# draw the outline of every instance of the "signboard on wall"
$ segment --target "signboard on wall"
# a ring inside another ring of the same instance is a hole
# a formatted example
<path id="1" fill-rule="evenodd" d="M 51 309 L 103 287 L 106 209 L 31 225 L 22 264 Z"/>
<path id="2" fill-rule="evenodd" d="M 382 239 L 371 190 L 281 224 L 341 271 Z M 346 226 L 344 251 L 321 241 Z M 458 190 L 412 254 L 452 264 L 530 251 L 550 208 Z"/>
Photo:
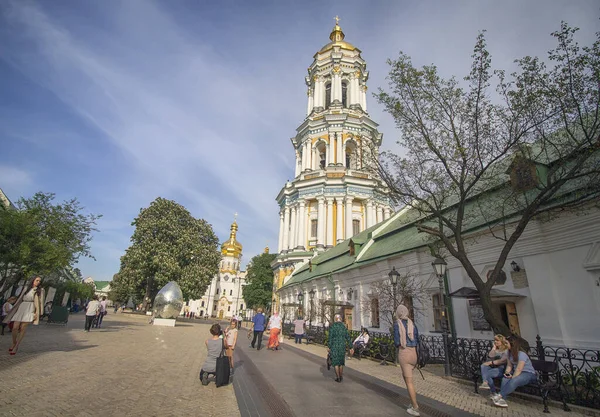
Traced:
<path id="1" fill-rule="evenodd" d="M 479 330 L 488 331 L 492 329 L 490 325 L 485 318 L 482 306 L 480 300 L 469 300 L 469 313 L 473 330 Z"/>

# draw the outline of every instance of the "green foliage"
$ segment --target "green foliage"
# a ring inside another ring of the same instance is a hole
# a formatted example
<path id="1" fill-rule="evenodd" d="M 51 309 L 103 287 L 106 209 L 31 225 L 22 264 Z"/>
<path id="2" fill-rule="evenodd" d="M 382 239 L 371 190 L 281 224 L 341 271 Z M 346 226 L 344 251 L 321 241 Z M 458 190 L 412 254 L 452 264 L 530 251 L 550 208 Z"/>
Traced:
<path id="1" fill-rule="evenodd" d="M 462 80 L 442 77 L 434 64 L 416 68 L 405 53 L 389 63 L 389 91 L 378 90 L 377 99 L 393 117 L 400 132 L 399 144 L 406 152 L 400 155 L 384 151 L 380 160 L 373 162 L 395 201 L 414 210 L 424 221 L 417 223 L 418 230 L 427 234 L 448 253 L 459 261 L 479 292 L 485 317 L 495 331 L 508 335 L 510 331 L 491 302 L 490 291 L 499 277 L 512 248 L 532 219 L 559 215 L 566 211 L 591 207 L 590 200 L 600 195 L 600 174 L 598 138 L 600 134 L 600 32 L 592 46 L 580 47 L 575 39 L 576 30 L 563 22 L 559 30 L 552 34 L 557 42 L 556 48 L 548 52 L 546 62 L 536 57 L 526 57 L 516 60 L 517 70 L 510 75 L 493 67 L 483 32 L 477 37 L 473 51 L 471 70 Z M 465 233 L 474 223 L 474 217 L 481 218 L 493 236 L 503 242 L 493 269 L 485 283 L 471 262 L 467 246 L 471 243 Z M 525 169 L 516 166 L 519 158 L 527 164 Z"/>
<path id="2" fill-rule="evenodd" d="M 139 216 L 131 224 L 136 227 L 131 239 L 132 244 L 121 259 L 121 268 L 111 285 L 112 295 L 116 301 L 124 302 L 131 296 L 135 299 L 153 298 L 158 290 L 170 281 L 176 281 L 181 287 L 184 297 L 188 299 L 200 298 L 204 293 L 211 280 L 217 273 L 221 255 L 218 249 L 219 241 L 210 224 L 202 219 L 196 219 L 182 206 L 176 202 L 158 197 L 148 208 L 141 209 Z"/>
<path id="3" fill-rule="evenodd" d="M 270 305 L 273 294 L 273 271 L 270 264 L 276 259 L 276 254 L 263 253 L 252 258 L 248 266 L 247 275 L 247 285 L 243 287 L 243 297 L 248 307 L 254 309 Z"/>
<path id="4" fill-rule="evenodd" d="M 53 286 L 56 288 L 56 292 L 54 298 L 55 303 L 61 303 L 64 295 L 67 291 L 69 294 L 69 298 L 72 300 L 78 299 L 84 300 L 91 299 L 94 294 L 94 289 L 93 285 L 77 281 L 65 281 Z M 54 301 L 52 300 L 45 300 L 48 301 Z"/>
<path id="5" fill-rule="evenodd" d="M 17 203 L 17 210 L 0 207 L 0 274 L 0 292 L 23 278 L 36 274 L 45 276 L 74 265 L 81 256 L 93 258 L 89 244 L 99 215 L 89 214 L 82 214 L 83 209 L 76 198 L 59 203 L 54 203 L 55 194 L 38 192 L 30 199 L 21 198 Z"/>

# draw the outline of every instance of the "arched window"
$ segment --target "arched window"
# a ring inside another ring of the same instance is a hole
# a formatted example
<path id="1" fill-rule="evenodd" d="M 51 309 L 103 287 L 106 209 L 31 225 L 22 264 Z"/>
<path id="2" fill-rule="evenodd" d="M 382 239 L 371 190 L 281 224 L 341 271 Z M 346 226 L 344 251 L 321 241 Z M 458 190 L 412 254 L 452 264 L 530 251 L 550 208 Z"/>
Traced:
<path id="1" fill-rule="evenodd" d="M 316 149 L 318 153 L 319 157 L 319 165 L 320 169 L 325 169 L 326 163 L 326 153 L 327 151 L 326 144 L 322 142 L 320 142 L 319 144 L 318 142 Z"/>
<path id="2" fill-rule="evenodd" d="M 347 106 L 347 84 L 348 83 L 344 82 L 342 84 L 342 104 L 345 109 Z"/>
<path id="3" fill-rule="evenodd" d="M 356 143 L 352 140 L 347 142 L 345 156 L 345 165 L 347 169 L 358 169 L 357 156 L 357 147 Z"/>
<path id="4" fill-rule="evenodd" d="M 331 99 L 331 83 L 329 83 L 326 85 L 325 96 L 325 108 L 328 109 L 330 105 Z"/>

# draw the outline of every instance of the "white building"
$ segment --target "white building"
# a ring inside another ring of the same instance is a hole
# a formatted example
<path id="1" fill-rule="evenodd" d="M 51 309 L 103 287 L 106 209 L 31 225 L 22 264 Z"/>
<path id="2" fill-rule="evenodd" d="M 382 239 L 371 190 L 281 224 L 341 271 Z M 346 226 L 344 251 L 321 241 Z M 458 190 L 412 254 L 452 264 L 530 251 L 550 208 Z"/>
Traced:
<path id="1" fill-rule="evenodd" d="M 274 287 L 280 288 L 299 263 L 304 263 L 318 252 L 323 251 L 390 217 L 393 212 L 387 190 L 379 179 L 367 169 L 367 161 L 376 156 L 383 137 L 377 129 L 378 124 L 371 120 L 367 112 L 367 82 L 369 75 L 360 50 L 344 40 L 345 36 L 336 21 L 328 43 L 315 54 L 305 79 L 308 99 L 306 117 L 291 140 L 296 159 L 295 178 L 284 185 L 277 197 L 280 208 L 280 223 L 278 247 L 278 256 L 272 265 L 274 270 Z"/>
<path id="2" fill-rule="evenodd" d="M 491 292 L 492 299 L 503 319 L 513 332 L 534 343 L 536 335 L 540 335 L 546 345 L 597 349 L 600 343 L 600 220 L 597 196 L 590 204 L 589 212 L 567 213 L 553 219 L 532 220 L 509 254 L 504 271 L 506 279 L 499 279 Z M 389 285 L 389 273 L 394 266 L 400 274 L 410 274 L 414 279 L 424 283 L 428 294 L 424 303 L 415 306 L 424 314 L 417 315 L 417 324 L 422 334 L 433 334 L 441 331 L 440 289 L 431 264 L 433 259 L 428 246 L 432 241 L 429 235 L 417 231 L 416 224 L 418 216 L 411 215 L 411 210 L 402 210 L 389 219 L 312 259 L 310 264 L 297 269 L 279 292 L 283 304 L 295 302 L 300 291 L 304 294 L 304 311 L 310 312 L 309 292 L 314 291 L 313 307 L 334 300 L 336 311 L 342 312 L 349 327 L 356 329 L 366 327 L 376 331 L 388 332 L 388 325 L 380 321 L 379 300 L 373 295 L 373 284 L 383 282 Z M 489 339 L 493 336 L 474 291 L 472 282 L 458 261 L 448 256 L 448 292 L 451 296 L 452 319 L 450 324 L 458 337 Z M 467 254 L 483 279 L 494 266 L 504 242 L 492 236 L 486 224 L 490 219 L 473 218 L 473 222 L 464 233 L 468 238 Z M 323 321 L 318 314 L 313 323 Z"/>
<path id="3" fill-rule="evenodd" d="M 231 318 L 234 314 L 238 314 L 242 315 L 246 308 L 244 301 L 242 292 L 243 288 L 246 284 L 246 271 L 241 271 L 242 246 L 236 239 L 238 226 L 235 220 L 231 226 L 230 238 L 222 244 L 221 250 L 222 258 L 219 268 L 219 272 L 212 280 L 203 297 L 198 300 L 190 300 L 184 308 L 185 311 L 194 312 L 196 316 L 201 317 L 207 315 L 211 317 L 216 317 L 220 319 Z"/>

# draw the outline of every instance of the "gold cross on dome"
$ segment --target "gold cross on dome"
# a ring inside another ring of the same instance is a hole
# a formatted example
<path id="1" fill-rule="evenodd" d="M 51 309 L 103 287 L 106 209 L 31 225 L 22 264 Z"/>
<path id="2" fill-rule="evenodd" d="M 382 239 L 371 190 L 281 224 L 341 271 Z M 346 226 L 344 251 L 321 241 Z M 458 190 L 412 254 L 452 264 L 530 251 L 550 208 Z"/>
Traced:
<path id="1" fill-rule="evenodd" d="M 335 19 L 336 23 L 337 26 L 339 23 L 340 18 L 336 15 L 334 19 Z"/>

